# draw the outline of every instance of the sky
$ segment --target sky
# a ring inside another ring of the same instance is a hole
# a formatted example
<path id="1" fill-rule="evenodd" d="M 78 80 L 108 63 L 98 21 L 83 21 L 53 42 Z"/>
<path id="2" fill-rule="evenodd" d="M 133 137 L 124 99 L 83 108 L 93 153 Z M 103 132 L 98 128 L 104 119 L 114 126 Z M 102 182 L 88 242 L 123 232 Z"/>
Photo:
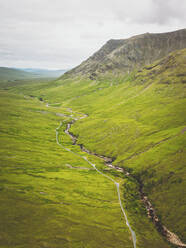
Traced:
<path id="1" fill-rule="evenodd" d="M 186 28 L 186 0 L 91 0 L 0 0 L 0 66 L 26 68 L 70 69 L 85 60 L 95 52 L 110 39 L 124 39 L 139 34 L 148 32 L 151 33 L 157 33 L 173 31 L 179 29 Z"/>

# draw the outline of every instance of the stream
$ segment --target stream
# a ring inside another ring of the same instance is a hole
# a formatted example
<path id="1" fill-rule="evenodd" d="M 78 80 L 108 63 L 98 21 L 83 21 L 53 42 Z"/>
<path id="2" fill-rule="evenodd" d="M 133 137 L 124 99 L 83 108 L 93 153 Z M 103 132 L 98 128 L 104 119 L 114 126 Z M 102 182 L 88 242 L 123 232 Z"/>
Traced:
<path id="1" fill-rule="evenodd" d="M 181 248 L 186 246 L 179 238 L 176 234 L 170 231 L 162 224 L 160 220 L 156 214 L 155 210 L 152 205 L 143 191 L 143 184 L 139 179 L 132 175 L 123 168 L 116 166 L 112 165 L 113 159 L 105 156 L 94 153 L 85 148 L 82 144 L 78 144 L 77 141 L 77 137 L 70 132 L 71 125 L 75 123 L 78 120 L 87 117 L 87 115 L 82 116 L 84 117 L 77 118 L 67 124 L 65 131 L 66 134 L 70 136 L 73 142 L 73 145 L 78 145 L 81 149 L 82 151 L 87 153 L 87 154 L 96 156 L 104 160 L 106 166 L 116 170 L 125 174 L 125 176 L 132 177 L 138 182 L 139 186 L 139 191 L 140 197 L 146 209 L 148 217 L 152 220 L 156 228 L 161 235 L 165 237 L 167 241 Z M 95 164 L 91 163 L 85 156 L 82 156 L 77 153 L 74 152 L 68 148 L 67 148 L 60 143 L 58 138 L 59 134 L 59 130 L 62 126 L 62 122 L 60 122 L 60 124 L 58 128 L 56 128 L 56 140 L 57 144 L 67 151 L 72 153 L 80 157 L 89 163 L 98 173 L 112 181 L 115 185 L 117 190 L 118 199 L 122 213 L 125 219 L 127 225 L 131 234 L 133 243 L 133 247 L 136 248 L 136 235 L 129 223 L 127 216 L 122 204 L 121 199 L 119 184 L 113 179 L 107 175 L 98 170 Z"/>
<path id="2" fill-rule="evenodd" d="M 132 238 L 133 243 L 133 247 L 136 248 L 136 237 L 135 233 L 132 229 L 130 225 L 126 214 L 121 201 L 120 189 L 119 188 L 119 183 L 117 183 L 114 179 L 103 173 L 98 169 L 97 169 L 96 165 L 92 163 L 84 156 L 78 155 L 80 154 L 75 153 L 68 148 L 64 147 L 59 141 L 59 137 L 58 139 L 59 133 L 59 129 L 60 129 L 62 125 L 62 121 L 57 129 L 56 127 L 56 140 L 57 144 L 61 146 L 61 147 L 67 151 L 68 151 L 80 157 L 89 163 L 98 173 L 112 181 L 115 185 L 117 190 L 118 199 L 122 213 L 125 219 L 127 225 L 130 231 Z M 72 134 L 69 133 L 69 130 L 71 126 L 71 124 L 67 124 L 67 129 L 66 127 L 65 133 L 67 133 L 72 139 Z M 73 144 L 75 141 L 73 137 L 73 139 Z"/>
<path id="3" fill-rule="evenodd" d="M 116 166 L 115 166 L 111 163 L 115 160 L 114 159 L 92 152 L 85 148 L 82 144 L 78 144 L 77 141 L 77 137 L 69 131 L 71 127 L 72 123 L 73 124 L 80 119 L 82 119 L 88 117 L 88 115 L 84 114 L 83 116 L 78 118 L 74 118 L 72 121 L 67 124 L 65 131 L 66 134 L 70 136 L 73 142 L 73 145 L 78 145 L 81 149 L 84 153 L 85 152 L 90 155 L 93 155 L 100 158 L 104 160 L 106 166 L 107 166 L 120 172 L 124 173 L 125 176 L 129 177 L 133 177 L 137 182 L 139 186 L 139 191 L 140 197 L 145 207 L 147 212 L 147 216 L 151 219 L 155 226 L 157 230 L 167 241 L 176 246 L 180 248 L 186 247 L 186 244 L 182 242 L 178 236 L 174 233 L 168 230 L 161 222 L 155 211 L 154 207 L 153 206 L 146 195 L 145 194 L 143 190 L 143 184 L 141 180 L 130 173 L 123 168 Z M 117 190 L 119 204 L 127 225 L 132 235 L 133 247 L 136 248 L 136 236 L 130 225 L 128 220 L 120 198 L 120 194 L 119 183 L 118 183 L 110 177 L 106 175 L 97 169 L 96 165 L 91 163 L 87 158 L 78 154 L 67 148 L 60 143 L 58 138 L 59 134 L 59 130 L 62 126 L 62 122 L 60 122 L 60 124 L 58 128 L 56 128 L 56 143 L 60 146 L 67 151 L 72 153 L 87 161 L 98 173 L 112 181 L 115 185 Z M 57 116 L 70 117 L 72 117 L 72 115 L 68 115 L 56 113 Z M 45 100 L 41 99 L 39 100 L 46 103 L 46 107 L 50 107 L 49 103 L 44 101 Z M 67 109 L 71 114 L 73 113 L 72 109 Z M 28 96 L 24 96 L 25 99 Z M 33 97 L 35 96 L 31 96 L 29 97 Z"/>

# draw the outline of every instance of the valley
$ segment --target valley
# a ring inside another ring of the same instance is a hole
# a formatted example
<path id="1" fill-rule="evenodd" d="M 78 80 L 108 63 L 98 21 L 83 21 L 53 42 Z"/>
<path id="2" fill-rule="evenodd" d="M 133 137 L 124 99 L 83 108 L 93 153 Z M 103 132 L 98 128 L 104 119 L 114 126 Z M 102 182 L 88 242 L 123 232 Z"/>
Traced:
<path id="1" fill-rule="evenodd" d="M 186 59 L 185 38 L 185 30 L 181 30 L 178 36 L 184 39 L 178 42 L 175 32 L 172 36 L 173 42 L 169 41 L 169 49 L 164 50 L 164 41 L 168 34 L 163 35 L 161 46 L 163 52 L 153 60 L 153 53 L 142 62 L 131 64 L 123 71 L 126 59 L 119 68 L 115 61 L 120 51 L 127 48 L 134 56 L 135 46 L 143 45 L 144 50 L 146 44 L 144 40 L 154 39 L 153 44 L 157 39 L 152 35 L 145 35 L 127 40 L 114 42 L 111 46 L 107 44 L 96 54 L 76 68 L 66 73 L 56 80 L 22 80 L 7 82 L 0 80 L 0 111 L 1 117 L 0 128 L 1 132 L 0 153 L 1 158 L 0 175 L 0 247 L 5 248 L 13 247 L 44 248 L 95 248 L 127 247 L 132 248 L 161 248 L 186 247 L 185 194 L 186 185 L 185 162 L 185 149 L 186 141 L 185 136 L 186 112 L 185 105 Z M 103 53 L 105 58 L 99 59 Z"/>

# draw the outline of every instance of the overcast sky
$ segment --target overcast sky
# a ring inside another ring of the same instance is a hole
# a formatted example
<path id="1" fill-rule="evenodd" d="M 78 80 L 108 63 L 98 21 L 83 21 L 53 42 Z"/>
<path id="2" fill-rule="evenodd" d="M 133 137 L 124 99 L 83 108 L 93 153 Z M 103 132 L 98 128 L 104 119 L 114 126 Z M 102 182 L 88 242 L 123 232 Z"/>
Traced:
<path id="1" fill-rule="evenodd" d="M 186 27 L 186 0 L 0 0 L 0 66 L 17 67 L 57 68 L 61 69 L 74 67 L 98 50 L 106 41 L 110 39 L 127 38 L 133 35 L 149 32 L 165 32 L 180 29 Z"/>

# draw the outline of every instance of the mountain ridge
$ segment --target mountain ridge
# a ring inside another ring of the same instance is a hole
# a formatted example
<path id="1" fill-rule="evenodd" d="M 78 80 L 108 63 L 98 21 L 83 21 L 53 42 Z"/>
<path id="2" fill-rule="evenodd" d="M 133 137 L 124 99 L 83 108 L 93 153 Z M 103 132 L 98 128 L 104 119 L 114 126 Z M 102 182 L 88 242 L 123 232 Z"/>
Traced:
<path id="1" fill-rule="evenodd" d="M 186 29 L 182 29 L 177 31 L 162 33 L 146 33 L 139 35 L 133 36 L 127 39 L 120 39 L 118 40 L 112 39 L 108 41 L 96 52 L 86 60 L 84 61 L 78 66 L 69 71 L 68 71 L 63 75 L 67 76 L 85 76 L 93 79 L 100 75 L 109 72 L 113 74 L 124 74 L 140 68 L 145 65 L 150 64 L 157 60 L 162 58 L 167 55 L 171 52 L 182 49 L 186 48 Z"/>

